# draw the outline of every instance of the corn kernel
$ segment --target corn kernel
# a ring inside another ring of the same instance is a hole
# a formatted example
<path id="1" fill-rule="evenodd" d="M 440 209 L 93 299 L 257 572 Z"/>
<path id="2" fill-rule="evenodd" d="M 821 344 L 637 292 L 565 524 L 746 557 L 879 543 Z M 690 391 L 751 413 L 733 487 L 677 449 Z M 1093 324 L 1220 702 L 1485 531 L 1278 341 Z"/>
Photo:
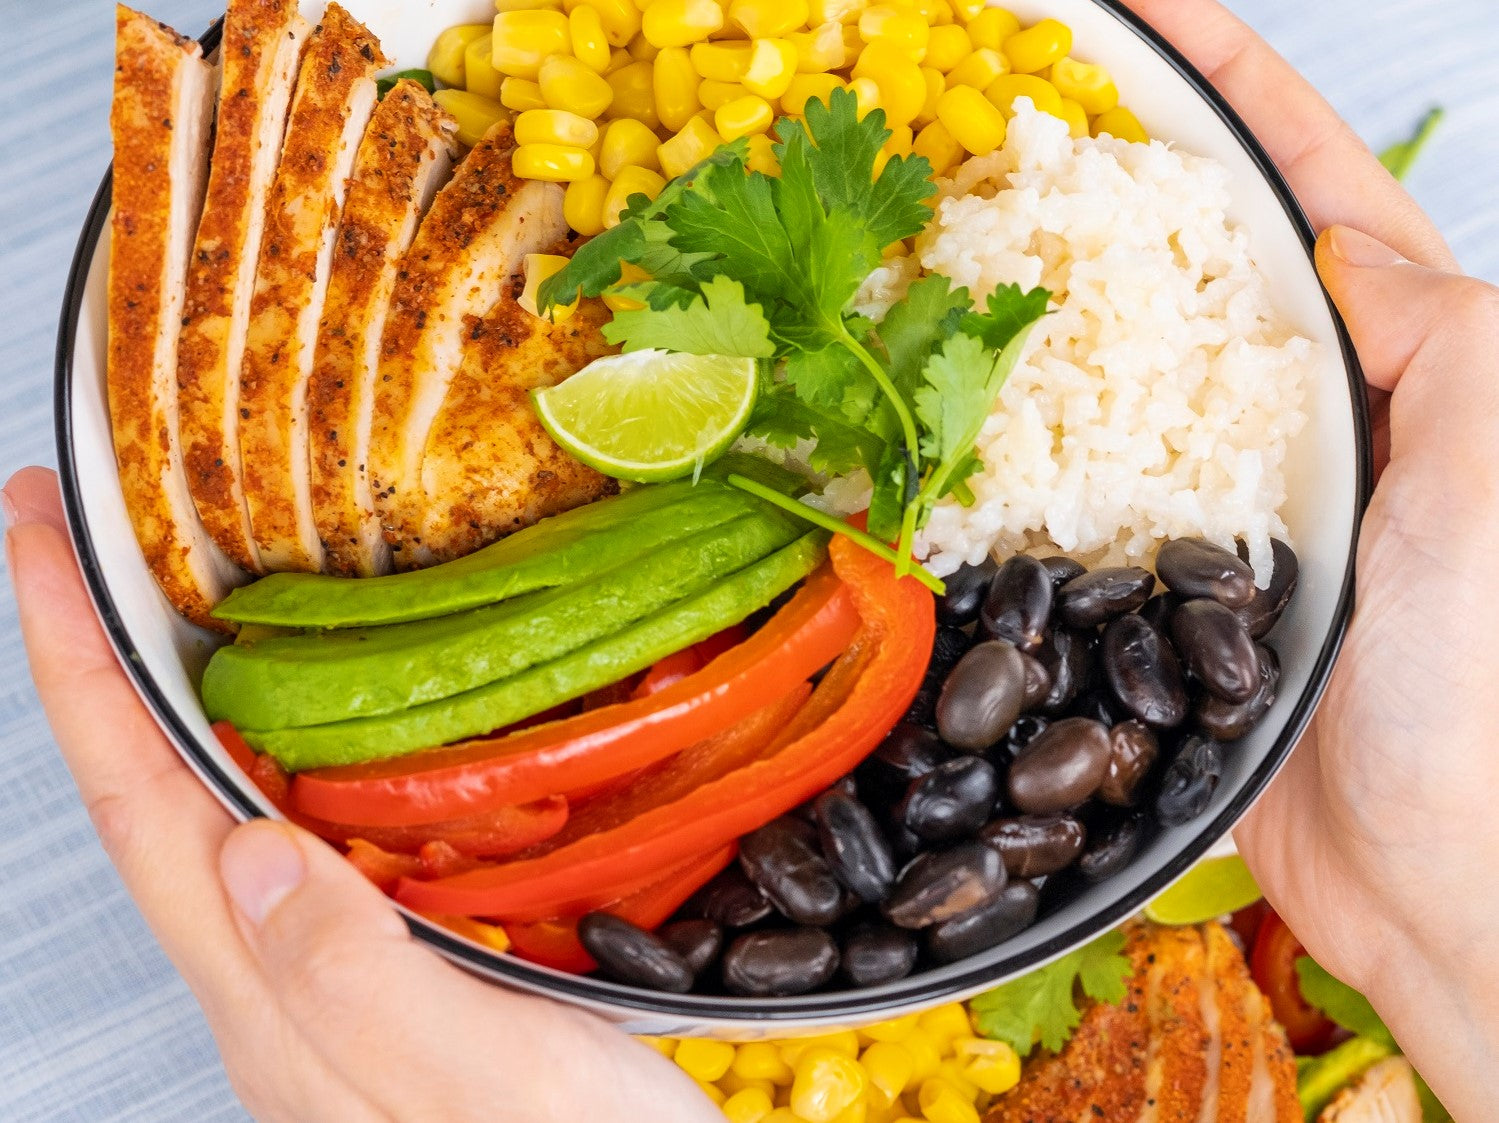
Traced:
<path id="1" fill-rule="evenodd" d="M 656 149 L 659 141 L 653 130 L 635 119 L 623 118 L 610 122 L 604 131 L 598 159 L 599 170 L 605 177 L 614 178 L 622 167 L 633 165 L 647 167 L 655 171 L 659 167 Z"/>
<path id="2" fill-rule="evenodd" d="M 723 27 L 724 19 L 723 11 L 717 0 L 654 0 L 644 13 L 642 30 L 647 40 L 658 48 L 684 47 L 704 40 Z"/>
<path id="3" fill-rule="evenodd" d="M 627 207 L 631 196 L 641 193 L 653 200 L 665 185 L 665 179 L 657 172 L 638 166 L 628 166 L 621 169 L 609 188 L 603 204 L 602 219 L 605 227 L 610 228 L 618 224 L 621 212 Z M 726 1072 L 728 1063 L 732 1060 L 732 1051 L 724 1063 Z M 710 1079 L 716 1080 L 723 1076 L 721 1072 Z"/>
<path id="4" fill-rule="evenodd" d="M 1145 143 L 1149 141 L 1149 135 L 1134 114 L 1124 107 L 1117 107 L 1098 115 L 1093 122 L 1092 132 L 1095 137 L 1107 134 L 1128 142 Z"/>
<path id="5" fill-rule="evenodd" d="M 965 1097 L 959 1089 L 950 1082 L 940 1077 L 934 1077 L 923 1082 L 919 1089 L 918 1100 L 922 1113 L 930 1123 L 980 1123 L 980 1117 L 972 1101 Z"/>
<path id="6" fill-rule="evenodd" d="M 475 146 L 496 123 L 511 120 L 511 113 L 500 103 L 465 90 L 447 89 L 437 91 L 433 99 L 457 121 L 457 136 L 460 142 L 469 147 Z"/>
<path id="7" fill-rule="evenodd" d="M 987 0 L 950 0 L 953 9 L 956 17 L 966 23 L 971 21 L 986 10 Z"/>
<path id="8" fill-rule="evenodd" d="M 1007 119 L 1014 115 L 1013 102 L 1020 97 L 1029 97 L 1037 110 L 1056 116 L 1061 116 L 1061 97 L 1050 83 L 1036 75 L 1010 74 L 999 78 L 985 89 L 985 96 Z"/>
<path id="9" fill-rule="evenodd" d="M 508 77 L 502 82 L 500 98 L 501 104 L 517 113 L 538 109 L 545 109 L 547 105 L 538 83 L 525 79 Z"/>
<path id="10" fill-rule="evenodd" d="M 983 90 L 999 78 L 1008 73 L 1008 62 L 1002 54 L 989 48 L 978 48 L 947 74 L 946 81 L 948 87 L 964 85 Z"/>
<path id="11" fill-rule="evenodd" d="M 700 1080 L 695 1081 L 705 1095 L 713 1102 L 715 1106 L 720 1107 L 726 1102 L 726 1095 L 712 1083 Z"/>
<path id="12" fill-rule="evenodd" d="M 676 1038 L 642 1035 L 634 1039 L 670 1059 L 674 1054 L 676 1046 Z"/>
<path id="13" fill-rule="evenodd" d="M 697 98 L 701 109 L 714 113 L 723 106 L 734 100 L 748 95 L 748 90 L 739 82 L 722 82 L 706 79 L 699 84 L 697 91 Z"/>
<path id="14" fill-rule="evenodd" d="M 920 71 L 926 86 L 925 96 L 921 108 L 913 122 L 915 126 L 922 127 L 936 120 L 936 105 L 946 89 L 946 79 L 940 71 L 930 67 L 922 67 Z"/>
<path id="15" fill-rule="evenodd" d="M 646 62 L 635 62 L 612 72 L 605 77 L 613 92 L 613 99 L 607 112 L 611 119 L 627 117 L 637 119 L 654 129 L 660 125 L 653 87 L 653 74 L 655 66 L 659 66 L 659 58 L 657 64 Z"/>
<path id="16" fill-rule="evenodd" d="M 763 133 L 771 126 L 775 112 L 766 100 L 754 95 L 746 95 L 732 100 L 720 106 L 714 113 L 714 124 L 719 134 L 726 143 L 742 137 Z"/>
<path id="17" fill-rule="evenodd" d="M 773 1099 L 762 1090 L 751 1088 L 736 1092 L 728 1097 L 720 1106 L 723 1113 L 731 1123 L 761 1123 L 774 1109 Z"/>
<path id="18" fill-rule="evenodd" d="M 582 235 L 591 237 L 605 230 L 603 219 L 604 202 L 611 183 L 603 175 L 595 174 L 584 178 L 570 182 L 565 190 L 563 202 L 563 215 L 570 228 Z"/>
<path id="19" fill-rule="evenodd" d="M 937 1074 L 941 1063 L 941 1043 L 936 1041 L 924 1030 L 916 1028 L 899 1043 L 911 1054 L 914 1064 L 910 1085 L 915 1086 Z"/>
<path id="20" fill-rule="evenodd" d="M 732 0 L 728 7 L 728 19 L 752 39 L 772 37 L 781 37 L 805 24 L 809 14 L 807 0 Z"/>
<path id="21" fill-rule="evenodd" d="M 1051 65 L 1050 80 L 1062 96 L 1078 103 L 1086 114 L 1091 116 L 1103 113 L 1116 107 L 1119 99 L 1117 87 L 1106 69 L 1100 66 L 1082 63 L 1070 58 L 1063 58 Z"/>
<path id="22" fill-rule="evenodd" d="M 971 1037 L 973 1033 L 972 1025 L 965 1007 L 959 1003 L 947 1003 L 921 1013 L 918 1019 L 918 1026 L 940 1040 L 950 1040 L 961 1037 Z"/>
<path id="23" fill-rule="evenodd" d="M 967 31 L 961 26 L 954 24 L 930 29 L 924 64 L 945 73 L 951 70 L 972 52 L 973 45 Z"/>
<path id="24" fill-rule="evenodd" d="M 695 116 L 676 134 L 658 147 L 657 151 L 661 168 L 668 178 L 673 178 L 685 172 L 711 154 L 720 145 L 720 139 L 714 128 L 701 117 Z"/>
<path id="25" fill-rule="evenodd" d="M 715 1082 L 726 1095 L 731 1096 L 747 1088 L 753 1088 L 761 1090 L 773 1101 L 777 1093 L 776 1086 L 768 1080 L 760 1079 L 747 1079 L 737 1074 L 731 1065 L 730 1070 L 721 1078 Z"/>
<path id="26" fill-rule="evenodd" d="M 963 1065 L 953 1060 L 949 1059 L 941 1062 L 938 1072 L 939 1077 L 952 1085 L 968 1102 L 975 1102 L 979 1095 L 980 1091 L 977 1085 L 970 1081 L 963 1072 Z"/>
<path id="27" fill-rule="evenodd" d="M 652 82 L 656 110 L 662 126 L 673 131 L 680 130 L 701 107 L 698 91 L 699 76 L 691 61 L 688 50 L 683 47 L 668 47 L 661 49 L 655 61 Z"/>
<path id="28" fill-rule="evenodd" d="M 779 1106 L 762 1119 L 762 1123 L 807 1123 L 788 1106 Z"/>
<path id="29" fill-rule="evenodd" d="M 868 1110 L 866 1098 L 860 1097 L 842 1111 L 833 1116 L 829 1123 L 868 1123 Z"/>
<path id="30" fill-rule="evenodd" d="M 1003 50 L 1010 63 L 1012 70 L 1018 73 L 1035 73 L 1044 69 L 1067 55 L 1072 46 L 1072 32 L 1066 25 L 1054 19 L 1043 19 L 1031 27 L 1012 35 L 1004 41 Z"/>
<path id="31" fill-rule="evenodd" d="M 499 12 L 530 10 L 549 10 L 562 11 L 564 6 L 561 0 L 495 0 L 494 7 Z"/>
<path id="32" fill-rule="evenodd" d="M 942 175 L 964 158 L 963 148 L 940 121 L 933 121 L 921 129 L 914 139 L 913 152 L 927 159 L 936 174 Z"/>
<path id="33" fill-rule="evenodd" d="M 1088 116 L 1080 104 L 1069 98 L 1061 98 L 1060 103 L 1060 111 L 1058 115 L 1067 123 L 1070 136 L 1075 139 L 1087 137 L 1090 131 Z"/>
<path id="34" fill-rule="evenodd" d="M 867 0 L 809 0 L 809 26 L 815 26 L 829 22 L 854 25 L 867 5 Z"/>
<path id="35" fill-rule="evenodd" d="M 999 50 L 1007 39 L 1020 31 L 1020 20 L 1004 8 L 986 8 L 969 21 L 966 29 L 975 48 L 987 48 L 993 50 Z"/>
<path id="36" fill-rule="evenodd" d="M 721 82 L 737 83 L 742 81 L 749 67 L 753 47 L 746 43 L 731 43 L 711 42 L 694 44 L 690 51 L 690 57 L 693 68 L 701 78 Z"/>
<path id="37" fill-rule="evenodd" d="M 747 1079 L 764 1079 L 778 1085 L 790 1085 L 793 1076 L 792 1071 L 782 1058 L 776 1046 L 768 1042 L 751 1042 L 739 1046 L 732 1067 L 736 1074 Z"/>
<path id="38" fill-rule="evenodd" d="M 1019 1081 L 1021 1074 L 1021 1061 L 1015 1050 L 1008 1043 L 977 1038 L 959 1038 L 954 1043 L 956 1057 L 963 1064 L 962 1071 L 964 1077 L 984 1092 L 991 1095 L 999 1095 L 1013 1088 Z"/>
<path id="39" fill-rule="evenodd" d="M 562 110 L 541 109 L 523 112 L 517 116 L 514 123 L 515 138 L 517 145 L 534 144 L 556 144 L 588 150 L 597 140 L 599 131 L 593 120 Z"/>
<path id="40" fill-rule="evenodd" d="M 464 76 L 463 88 L 494 101 L 500 100 L 502 84 L 505 78 L 492 64 L 492 35 L 486 33 L 470 42 L 465 51 L 463 68 Z"/>
<path id="41" fill-rule="evenodd" d="M 640 310 L 645 307 L 644 303 L 631 297 L 621 295 L 615 289 L 652 279 L 646 271 L 628 261 L 620 260 L 621 279 L 603 294 L 601 298 L 606 307 L 615 312 Z"/>
<path id="42" fill-rule="evenodd" d="M 866 1072 L 855 1060 L 844 1053 L 825 1046 L 818 1046 L 806 1050 L 794 1066 L 796 1075 L 791 1089 L 790 1106 L 795 1113 L 811 1123 L 831 1123 L 838 1115 L 863 1097 L 868 1082 Z"/>
<path id="43" fill-rule="evenodd" d="M 678 1044 L 674 1057 L 676 1064 L 696 1080 L 709 1082 L 716 1081 L 727 1072 L 735 1054 L 734 1046 L 725 1042 L 696 1038 L 684 1038 Z"/>
<path id="44" fill-rule="evenodd" d="M 494 21 L 492 35 L 492 66 L 504 75 L 532 79 L 536 78 L 543 61 L 551 55 L 569 51 L 571 39 L 567 16 L 556 10 L 524 10 L 498 13 Z"/>
<path id="45" fill-rule="evenodd" d="M 869 1094 L 878 1108 L 887 1108 L 894 1104 L 910 1082 L 914 1067 L 914 1061 L 910 1053 L 897 1043 L 876 1041 L 866 1048 L 860 1059 L 869 1079 Z"/>
<path id="46" fill-rule="evenodd" d="M 744 164 L 748 170 L 770 176 L 777 176 L 780 172 L 780 165 L 774 150 L 774 143 L 770 136 L 763 133 L 748 137 L 748 155 Z"/>
<path id="47" fill-rule="evenodd" d="M 541 316 L 537 303 L 537 296 L 540 286 L 568 264 L 569 259 L 563 256 L 547 254 L 526 254 L 523 259 L 523 269 L 525 280 L 523 291 L 517 302 L 524 310 L 535 316 Z M 550 311 L 552 322 L 561 323 L 571 317 L 577 308 L 579 301 L 575 298 L 570 304 L 554 306 Z"/>
<path id="48" fill-rule="evenodd" d="M 476 39 L 491 34 L 490 24 L 473 24 L 449 27 L 439 34 L 430 51 L 427 60 L 427 68 L 437 80 L 449 87 L 463 87 L 465 83 L 465 65 L 467 48 Z"/>
<path id="49" fill-rule="evenodd" d="M 898 48 L 883 41 L 876 41 L 865 48 L 853 71 L 854 78 L 873 80 L 878 89 L 878 105 L 886 111 L 887 125 L 894 126 L 909 124 L 917 116 L 926 100 L 927 85 L 919 67 Z"/>
<path id="50" fill-rule="evenodd" d="M 808 1051 L 815 1048 L 827 1048 L 851 1058 L 857 1058 L 859 1051 L 858 1035 L 852 1030 L 786 1040 L 780 1044 L 781 1053 L 788 1063 L 795 1067 L 802 1056 Z"/>
<path id="51" fill-rule="evenodd" d="M 860 16 L 858 26 L 860 37 L 865 44 L 883 42 L 897 49 L 915 63 L 921 63 L 925 56 L 930 30 L 928 23 L 920 14 L 887 5 L 878 5 L 867 8 Z"/>
<path id="52" fill-rule="evenodd" d="M 997 108 L 978 90 L 970 86 L 960 85 L 946 90 L 938 102 L 938 118 L 957 142 L 970 153 L 976 155 L 992 152 L 1002 144 L 1006 133 L 1005 119 Z"/>
<path id="53" fill-rule="evenodd" d="M 513 170 L 520 178 L 553 182 L 571 182 L 593 176 L 595 169 L 594 159 L 587 150 L 552 144 L 519 145 L 515 150 L 512 159 Z"/>
<path id="54" fill-rule="evenodd" d="M 642 31 L 643 13 L 631 0 L 587 0 L 588 5 L 596 9 L 608 43 L 615 48 L 624 48 L 633 37 Z"/>
<path id="55" fill-rule="evenodd" d="M 574 8 L 568 17 L 572 54 L 581 62 L 597 73 L 602 74 L 610 67 L 611 53 L 601 20 L 596 9 L 586 4 Z"/>
<path id="56" fill-rule="evenodd" d="M 880 88 L 872 78 L 860 77 L 849 82 L 847 88 L 855 95 L 857 106 L 857 116 L 861 119 L 875 109 L 880 108 Z"/>
<path id="57" fill-rule="evenodd" d="M 860 1033 L 874 1041 L 900 1041 L 917 1028 L 918 1015 L 910 1014 L 887 1020 L 864 1027 Z"/>
<path id="58" fill-rule="evenodd" d="M 934 28 L 954 24 L 955 14 L 951 3 L 947 0 L 932 0 L 927 6 L 927 15 L 930 26 Z"/>
<path id="59" fill-rule="evenodd" d="M 743 83 L 752 93 L 767 99 L 776 99 L 783 95 L 796 74 L 796 47 L 787 39 L 765 38 L 753 41 L 749 64 L 742 79 Z"/>
<path id="60" fill-rule="evenodd" d="M 787 37 L 796 51 L 798 72 L 804 74 L 819 73 L 841 68 L 847 64 L 849 57 L 843 39 L 841 26 L 836 23 L 824 23 L 808 31 L 791 32 Z"/>
<path id="61" fill-rule="evenodd" d="M 639 33 L 630 40 L 626 47 L 627 52 L 633 60 L 651 62 L 658 57 L 659 49 L 649 42 L 643 35 Z"/>
<path id="62" fill-rule="evenodd" d="M 614 97 L 614 90 L 605 78 L 576 59 L 567 55 L 557 54 L 546 59 L 541 65 L 538 80 L 543 96 L 551 108 L 563 110 L 588 118 L 597 117 L 608 108 Z"/>
<path id="63" fill-rule="evenodd" d="M 845 82 L 835 74 L 805 74 L 795 76 L 780 99 L 782 110 L 785 114 L 796 116 L 804 115 L 807 102 L 813 99 L 828 102 L 834 89 L 844 88 Z"/>

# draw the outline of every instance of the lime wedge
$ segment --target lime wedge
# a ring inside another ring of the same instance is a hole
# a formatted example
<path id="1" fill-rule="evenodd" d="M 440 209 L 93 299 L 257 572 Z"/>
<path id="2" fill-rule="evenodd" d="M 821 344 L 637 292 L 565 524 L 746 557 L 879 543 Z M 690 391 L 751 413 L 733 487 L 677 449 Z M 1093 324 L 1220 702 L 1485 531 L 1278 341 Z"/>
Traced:
<path id="1" fill-rule="evenodd" d="M 1261 892 L 1243 860 L 1237 854 L 1225 857 L 1208 859 L 1199 863 L 1145 907 L 1144 913 L 1151 920 L 1164 925 L 1179 926 L 1203 923 L 1248 906 L 1261 898 Z"/>
<path id="2" fill-rule="evenodd" d="M 726 450 L 746 426 L 755 402 L 758 378 L 755 359 L 725 356 L 699 356 L 648 349 L 600 358 L 556 386 L 532 392 L 533 402 L 542 424 L 561 447 L 582 462 L 611 477 L 642 482 L 654 482 L 687 476 Z"/>

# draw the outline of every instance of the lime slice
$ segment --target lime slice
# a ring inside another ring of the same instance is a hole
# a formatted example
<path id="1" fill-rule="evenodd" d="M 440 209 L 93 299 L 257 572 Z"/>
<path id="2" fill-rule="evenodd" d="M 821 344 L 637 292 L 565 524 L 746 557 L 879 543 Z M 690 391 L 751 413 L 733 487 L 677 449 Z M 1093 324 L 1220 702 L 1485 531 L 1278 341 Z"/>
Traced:
<path id="1" fill-rule="evenodd" d="M 1151 920 L 1164 925 L 1178 926 L 1202 923 L 1246 907 L 1261 898 L 1261 892 L 1243 860 L 1237 854 L 1225 857 L 1208 859 L 1199 863 L 1145 907 L 1144 913 Z"/>
<path id="2" fill-rule="evenodd" d="M 755 359 L 725 356 L 699 356 L 649 349 L 600 358 L 556 386 L 531 392 L 540 422 L 563 449 L 586 464 L 611 477 L 642 482 L 668 480 L 689 475 L 725 450 L 747 425 L 756 398 L 757 366 Z"/>

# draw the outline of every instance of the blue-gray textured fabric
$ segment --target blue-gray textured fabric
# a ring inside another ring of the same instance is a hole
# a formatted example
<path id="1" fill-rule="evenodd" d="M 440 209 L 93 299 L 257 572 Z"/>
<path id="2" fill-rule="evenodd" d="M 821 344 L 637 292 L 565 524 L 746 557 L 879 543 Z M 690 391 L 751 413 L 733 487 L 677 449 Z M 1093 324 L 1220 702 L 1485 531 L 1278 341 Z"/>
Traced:
<path id="1" fill-rule="evenodd" d="M 0 1123 L 65 1120 L 211 1121 L 245 1118 L 221 1070 L 214 1044 L 188 991 L 159 951 L 100 849 L 49 734 L 25 669 L 9 582 L 0 596 L 0 1063 Z M 109 158 L 107 113 L 112 70 L 112 7 L 108 0 L 0 0 L 0 480 L 27 463 L 54 464 L 51 405 L 54 336 L 65 276 L 85 211 Z M 1375 148 L 1405 137 L 1429 105 L 1447 106 L 1448 117 L 1408 184 L 1436 220 L 1470 272 L 1499 282 L 1499 197 L 1493 193 L 1492 169 L 1499 167 L 1499 94 L 1490 77 L 1499 51 L 1499 13 L 1494 0 L 1230 0 L 1233 7 L 1304 71 Z M 139 0 L 152 14 L 185 31 L 201 31 L 215 10 L 214 0 Z"/>

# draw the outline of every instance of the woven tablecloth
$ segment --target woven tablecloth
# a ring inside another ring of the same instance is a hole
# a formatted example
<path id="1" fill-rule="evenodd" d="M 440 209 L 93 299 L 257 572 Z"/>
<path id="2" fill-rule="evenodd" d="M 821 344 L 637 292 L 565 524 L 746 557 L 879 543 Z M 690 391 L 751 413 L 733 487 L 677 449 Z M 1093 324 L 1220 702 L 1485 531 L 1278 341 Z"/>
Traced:
<path id="1" fill-rule="evenodd" d="M 48 732 L 27 675 L 8 580 L 0 594 L 0 986 L 0 1122 L 67 1120 L 213 1121 L 245 1118 L 222 1072 L 211 1037 L 188 991 L 159 951 L 100 849 Z M 112 69 L 112 5 L 105 0 L 0 0 L 0 351 L 0 480 L 27 463 L 53 463 L 51 388 L 55 326 L 68 263 L 90 198 L 109 159 L 107 117 Z M 1499 48 L 1499 0 L 1232 0 L 1234 7 L 1304 71 L 1376 148 L 1405 136 L 1430 105 L 1444 105 L 1448 117 L 1408 183 L 1415 195 L 1435 217 L 1470 272 L 1499 281 L 1499 89 L 1491 79 Z M 214 0 L 138 0 L 154 14 L 184 31 L 199 32 L 215 12 Z"/>

